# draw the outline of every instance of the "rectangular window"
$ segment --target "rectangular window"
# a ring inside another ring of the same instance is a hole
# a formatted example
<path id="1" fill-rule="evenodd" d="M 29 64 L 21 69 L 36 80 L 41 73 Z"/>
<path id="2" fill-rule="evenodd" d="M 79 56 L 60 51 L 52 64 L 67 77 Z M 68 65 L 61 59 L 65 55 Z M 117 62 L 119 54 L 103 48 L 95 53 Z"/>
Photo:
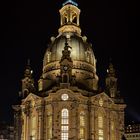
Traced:
<path id="1" fill-rule="evenodd" d="M 37 126 L 36 118 L 37 117 L 33 116 L 31 122 L 32 120 L 31 125 L 31 136 L 32 140 L 35 140 L 36 134 L 36 130 L 37 130 L 36 126 Z"/>
<path id="2" fill-rule="evenodd" d="M 100 115 L 98 118 L 98 126 L 99 128 L 103 128 L 103 119 Z"/>
<path id="3" fill-rule="evenodd" d="M 84 139 L 84 128 L 80 128 L 80 140 L 83 139 Z"/>
<path id="4" fill-rule="evenodd" d="M 98 134 L 101 136 L 103 136 L 103 130 L 101 129 L 99 129 Z"/>
<path id="5" fill-rule="evenodd" d="M 68 124 L 68 118 L 63 118 L 62 120 L 62 124 Z"/>
<path id="6" fill-rule="evenodd" d="M 102 116 L 98 116 L 98 132 L 99 140 L 103 140 L 103 134 L 104 136 L 103 131 L 103 117 Z"/>
<path id="7" fill-rule="evenodd" d="M 103 137 L 99 136 L 99 140 L 103 140 Z"/>
<path id="8" fill-rule="evenodd" d="M 61 140 L 68 140 L 68 133 L 61 133 Z"/>
<path id="9" fill-rule="evenodd" d="M 68 132 L 68 126 L 61 126 L 61 131 L 65 133 Z"/>
<path id="10" fill-rule="evenodd" d="M 85 126 L 85 124 L 84 115 L 81 115 L 80 118 L 80 126 Z"/>

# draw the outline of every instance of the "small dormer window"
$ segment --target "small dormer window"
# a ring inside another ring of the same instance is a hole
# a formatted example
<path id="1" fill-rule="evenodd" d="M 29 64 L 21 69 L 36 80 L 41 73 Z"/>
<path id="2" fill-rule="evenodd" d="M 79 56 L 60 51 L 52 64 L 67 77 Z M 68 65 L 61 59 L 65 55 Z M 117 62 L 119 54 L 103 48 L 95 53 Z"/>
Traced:
<path id="1" fill-rule="evenodd" d="M 47 61 L 49 64 L 51 57 L 51 52 L 49 50 L 47 53 Z"/>
<path id="2" fill-rule="evenodd" d="M 87 62 L 91 62 L 91 53 L 88 49 L 85 53 L 86 55 L 86 60 Z"/>

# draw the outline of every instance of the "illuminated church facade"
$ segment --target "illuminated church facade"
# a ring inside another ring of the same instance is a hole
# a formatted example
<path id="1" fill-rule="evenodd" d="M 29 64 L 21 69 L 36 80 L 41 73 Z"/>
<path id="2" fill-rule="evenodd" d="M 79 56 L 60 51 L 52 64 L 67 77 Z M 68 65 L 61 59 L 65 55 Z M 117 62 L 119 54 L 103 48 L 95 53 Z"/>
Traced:
<path id="1" fill-rule="evenodd" d="M 109 65 L 108 72 L 106 78 L 106 87 L 103 91 L 99 90 L 98 83 L 99 79 L 96 73 L 96 60 L 91 43 L 88 43 L 86 37 L 81 35 L 81 30 L 79 21 L 80 15 L 80 10 L 75 2 L 69 0 L 65 2 L 60 10 L 60 27 L 58 31 L 59 32 L 57 37 L 51 37 L 51 42 L 48 46 L 44 55 L 42 75 L 38 81 L 38 89 L 35 88 L 30 65 L 28 64 L 25 70 L 24 77 L 22 80 L 22 88 L 21 92 L 22 98 L 21 104 L 17 105 L 13 105 L 15 122 L 15 140 L 120 140 L 124 132 L 124 113 L 125 105 L 122 98 L 120 96 L 117 87 L 117 80 L 114 69 L 112 64 Z"/>

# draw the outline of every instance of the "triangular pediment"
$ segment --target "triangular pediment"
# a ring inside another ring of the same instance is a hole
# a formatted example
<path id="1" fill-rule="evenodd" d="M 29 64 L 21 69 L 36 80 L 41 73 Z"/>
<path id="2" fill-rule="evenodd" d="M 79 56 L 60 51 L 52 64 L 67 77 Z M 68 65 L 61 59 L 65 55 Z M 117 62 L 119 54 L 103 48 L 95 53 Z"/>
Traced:
<path id="1" fill-rule="evenodd" d="M 110 105 L 114 105 L 115 104 L 113 100 L 104 92 L 100 93 L 92 97 L 91 98 L 92 103 L 95 104 L 99 104 L 97 105 L 102 106 L 102 104 L 106 106 Z"/>
<path id="2" fill-rule="evenodd" d="M 22 103 L 24 104 L 25 102 L 32 101 L 36 101 L 41 99 L 42 98 L 32 93 L 30 93 L 23 101 Z"/>
<path id="3" fill-rule="evenodd" d="M 111 101 L 111 102 L 115 102 L 104 92 L 102 92 L 98 94 L 93 97 L 104 97 L 102 98 L 107 99 Z"/>

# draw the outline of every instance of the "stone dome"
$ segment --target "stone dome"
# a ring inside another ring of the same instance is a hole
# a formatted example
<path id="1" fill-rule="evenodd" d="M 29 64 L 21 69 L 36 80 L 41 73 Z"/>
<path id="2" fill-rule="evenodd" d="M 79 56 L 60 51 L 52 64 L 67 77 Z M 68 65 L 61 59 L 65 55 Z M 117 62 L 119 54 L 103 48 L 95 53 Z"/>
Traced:
<path id="1" fill-rule="evenodd" d="M 50 83 L 50 82 L 55 83 L 56 83 L 56 78 L 59 74 L 60 76 L 60 61 L 62 56 L 62 52 L 64 49 L 65 43 L 67 38 L 68 43 L 71 48 L 69 48 L 70 52 L 71 52 L 70 56 L 73 62 L 73 65 L 72 74 L 76 76 L 77 81 L 80 83 L 80 82 L 85 85 L 87 84 L 87 87 L 89 87 L 93 88 L 95 83 L 95 88 L 97 85 L 98 78 L 96 74 L 96 60 L 92 49 L 92 45 L 88 43 L 87 44 L 87 39 L 84 35 L 84 37 L 78 35 L 74 33 L 64 33 L 55 38 L 53 37 L 51 37 L 51 42 L 48 47 L 45 53 L 43 63 L 43 79 L 50 79 L 50 80 L 49 85 Z M 86 79 L 86 83 L 85 81 Z"/>
<path id="2" fill-rule="evenodd" d="M 57 78 L 61 75 L 60 61 L 62 57 L 62 52 L 64 49 L 66 41 L 70 47 L 68 50 L 70 53 L 70 58 L 72 61 L 72 69 L 71 75 L 75 78 L 76 82 L 76 86 L 80 86 L 85 89 L 90 89 L 95 90 L 97 89 L 98 77 L 96 73 L 96 60 L 92 49 L 92 45 L 91 44 L 87 42 L 87 37 L 81 35 L 81 31 L 79 19 L 80 15 L 80 10 L 75 4 L 71 3 L 68 0 L 68 3 L 64 4 L 62 8 L 59 10 L 60 14 L 60 28 L 58 29 L 58 33 L 59 33 L 57 37 L 51 37 L 51 41 L 45 53 L 43 61 L 43 70 L 42 79 L 44 84 L 43 85 L 43 89 L 49 89 L 53 84 L 53 86 L 57 84 L 58 82 Z M 41 79 L 39 83 L 43 83 L 41 81 Z"/>
<path id="3" fill-rule="evenodd" d="M 44 57 L 44 61 L 43 65 L 44 67 L 51 62 L 58 61 L 60 61 L 62 56 L 62 51 L 64 48 L 66 40 L 66 37 L 67 36 L 70 36 L 71 37 L 69 38 L 67 39 L 68 41 L 69 46 L 71 47 L 70 52 L 71 50 L 71 57 L 73 61 L 81 61 L 86 62 L 94 66 L 95 66 L 95 60 L 96 62 L 95 58 L 92 48 L 91 44 L 87 43 L 86 41 L 86 37 L 84 36 L 85 37 L 78 36 L 74 34 L 71 34 L 72 35 L 71 36 L 70 35 L 70 34 L 65 35 L 62 35 L 55 38 L 53 37 L 51 38 L 51 42 L 47 49 Z"/>

